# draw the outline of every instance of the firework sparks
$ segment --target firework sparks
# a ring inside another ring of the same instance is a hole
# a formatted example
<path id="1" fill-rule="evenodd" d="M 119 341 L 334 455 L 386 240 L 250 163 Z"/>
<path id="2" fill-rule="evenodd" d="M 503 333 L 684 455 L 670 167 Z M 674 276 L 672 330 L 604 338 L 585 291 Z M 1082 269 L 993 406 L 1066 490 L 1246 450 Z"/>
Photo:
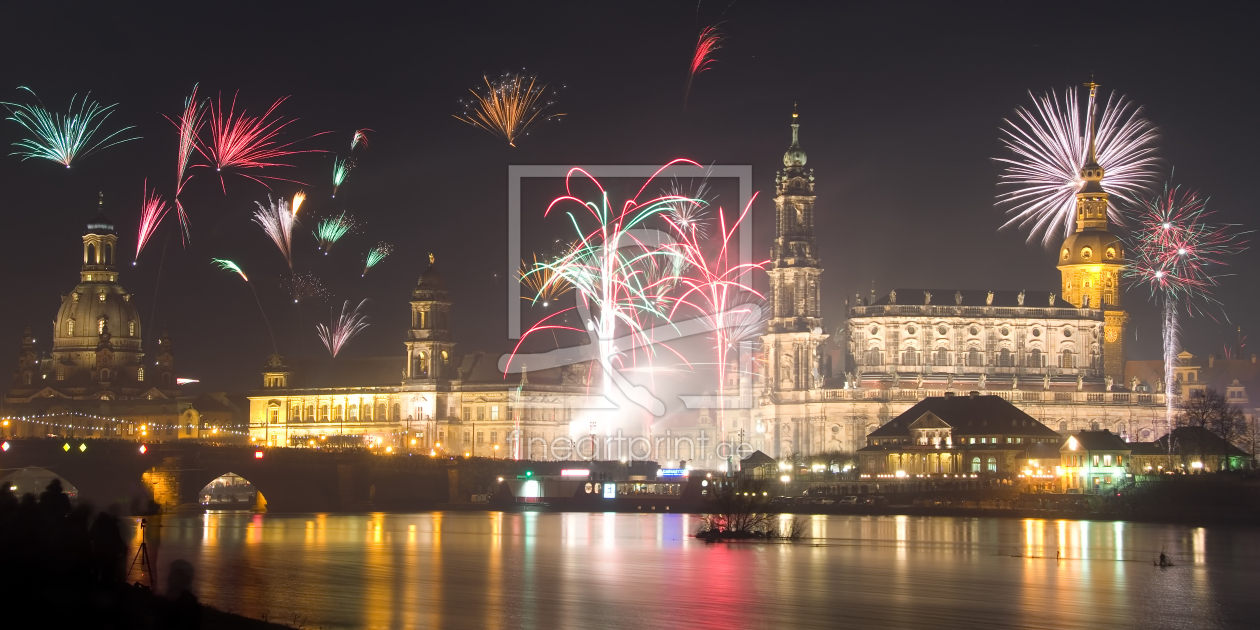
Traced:
<path id="1" fill-rule="evenodd" d="M 327 326 L 321 324 L 317 325 L 317 334 L 334 359 L 344 346 L 356 335 L 368 326 L 366 315 L 359 313 L 368 300 L 365 299 L 352 309 L 349 308 L 350 302 L 345 300 L 339 315 L 333 309 L 331 325 Z"/>
<path id="2" fill-rule="evenodd" d="M 1061 101 L 1054 91 L 1038 96 L 1031 94 L 1033 107 L 1017 107 L 1014 119 L 1003 120 L 1001 143 L 1015 156 L 996 160 L 1006 165 L 998 183 L 1011 189 L 997 196 L 997 205 L 1004 206 L 1010 218 L 1002 227 L 1029 228 L 1029 243 L 1040 236 L 1044 245 L 1049 247 L 1075 230 L 1075 195 L 1083 183 L 1080 173 L 1086 159 L 1089 120 L 1097 121 L 1095 133 L 1098 163 L 1105 169 L 1107 190 L 1113 197 L 1135 204 L 1155 181 L 1157 161 L 1154 143 L 1158 137 L 1157 130 L 1143 115 L 1143 108 L 1114 92 L 1098 110 L 1096 85 L 1092 85 L 1084 107 L 1075 88 L 1067 88 Z M 1119 212 L 1113 204 L 1107 211 L 1113 221 L 1123 223 Z"/>
<path id="3" fill-rule="evenodd" d="M 281 285 L 287 289 L 294 297 L 294 302 L 298 303 L 304 300 L 314 299 L 324 303 L 329 297 L 329 293 L 320 279 L 310 272 L 303 274 L 295 274 L 281 278 Z"/>
<path id="4" fill-rule="evenodd" d="M 522 136 L 529 134 L 529 130 L 534 123 L 556 118 L 565 114 L 543 114 L 547 108 L 554 105 L 554 101 L 545 99 L 547 85 L 538 83 L 535 75 L 505 74 L 495 81 L 483 76 L 485 87 L 470 90 L 475 100 L 463 103 L 464 111 L 463 115 L 455 115 L 456 119 L 506 139 L 511 147 L 515 147 L 515 141 Z"/>
<path id="5" fill-rule="evenodd" d="M 333 174 L 333 179 L 334 187 L 332 196 L 335 197 L 338 190 L 344 182 L 355 165 L 354 160 L 349 157 L 342 159 L 338 157 L 334 157 Z"/>
<path id="6" fill-rule="evenodd" d="M 259 202 L 255 202 L 258 209 L 254 214 L 254 222 L 261 226 L 269 238 L 273 241 L 284 257 L 291 271 L 293 267 L 292 256 L 292 231 L 295 224 L 295 218 L 289 208 L 289 204 L 284 198 L 280 198 L 278 202 L 272 200 L 269 194 L 269 206 L 264 206 Z"/>
<path id="7" fill-rule="evenodd" d="M 363 272 L 364 277 L 368 270 L 383 261 L 393 251 L 393 246 L 384 242 L 380 242 L 369 250 L 365 259 L 365 266 Z"/>
<path id="8" fill-rule="evenodd" d="M 714 60 L 712 54 L 720 49 L 723 36 L 715 25 L 703 28 L 697 40 L 690 66 L 684 102 L 685 109 L 692 85 L 697 75 L 709 69 Z"/>
<path id="9" fill-rule="evenodd" d="M 300 190 L 293 197 L 291 204 L 291 210 L 295 218 L 299 211 L 300 206 L 304 203 L 306 196 L 305 192 Z"/>
<path id="10" fill-rule="evenodd" d="M 1212 225 L 1205 221 L 1211 213 L 1207 210 L 1206 201 L 1193 192 L 1181 192 L 1179 188 L 1166 185 L 1163 194 L 1144 200 L 1137 214 L 1137 227 L 1128 239 L 1127 246 L 1132 255 L 1124 274 L 1135 281 L 1133 285 L 1147 288 L 1161 306 L 1163 317 L 1164 380 L 1169 431 L 1174 413 L 1174 371 L 1180 346 L 1180 311 L 1183 307 L 1188 314 L 1202 313 L 1207 304 L 1219 304 L 1210 292 L 1220 281 L 1216 269 L 1225 264 L 1224 258 L 1244 250 L 1243 232 L 1237 232 L 1234 225 Z"/>
<path id="11" fill-rule="evenodd" d="M 319 244 L 319 248 L 326 256 L 334 244 L 357 227 L 357 223 L 351 216 L 343 212 L 339 215 L 320 220 L 314 233 Z"/>
<path id="12" fill-rule="evenodd" d="M 322 132 L 292 142 L 280 143 L 278 137 L 281 131 L 297 120 L 273 116 L 276 110 L 288 97 L 277 99 L 260 118 L 248 117 L 244 109 L 238 116 L 235 112 L 236 98 L 235 94 L 228 110 L 222 108 L 221 95 L 217 101 L 211 101 L 208 111 L 211 141 L 207 144 L 198 142 L 197 148 L 220 174 L 221 185 L 226 193 L 225 182 L 221 173 L 226 169 L 237 170 L 238 174 L 269 187 L 263 179 L 290 181 L 283 178 L 263 175 L 255 176 L 238 171 L 249 169 L 260 169 L 274 167 L 290 167 L 294 165 L 277 162 L 277 159 L 296 154 L 323 151 L 316 149 L 291 149 L 294 145 L 302 140 L 328 133 Z"/>
<path id="13" fill-rule="evenodd" d="M 550 303 L 573 289 L 573 285 L 561 277 L 556 277 L 554 267 L 539 263 L 537 253 L 533 257 L 532 267 L 522 260 L 519 275 L 520 282 L 528 288 L 533 294 L 532 296 L 522 296 L 522 299 L 528 300 L 532 303 L 541 303 L 543 307 L 548 307 Z"/>
<path id="14" fill-rule="evenodd" d="M 50 111 L 40 104 L 0 103 L 9 108 L 11 114 L 8 119 L 20 125 L 33 136 L 12 144 L 19 149 L 10 155 L 21 155 L 23 161 L 34 158 L 50 160 L 69 168 L 76 159 L 84 159 L 93 152 L 140 137 L 113 139 L 133 127 L 125 127 L 92 143 L 101 126 L 112 113 L 117 104 L 103 106 L 96 102 L 87 100 L 90 93 L 76 103 L 77 95 L 72 96 L 67 114 Z M 18 87 L 28 92 L 39 101 L 34 91 L 26 87 Z"/>
<path id="15" fill-rule="evenodd" d="M 188 216 L 179 198 L 184 186 L 191 178 L 186 175 L 200 132 L 204 124 L 204 104 L 198 101 L 197 96 L 198 85 L 194 85 L 192 92 L 185 102 L 184 110 L 178 121 L 167 119 L 179 129 L 179 144 L 177 158 L 177 184 L 174 198 L 177 215 L 181 226 L 181 240 L 186 245 L 190 237 Z"/>
<path id="16" fill-rule="evenodd" d="M 352 139 L 350 147 L 352 152 L 357 146 L 361 145 L 367 149 L 369 145 L 366 133 L 374 130 L 365 128 L 356 131 Z"/>
<path id="17" fill-rule="evenodd" d="M 149 192 L 147 188 L 147 180 L 145 180 L 143 198 L 143 202 L 137 240 L 136 260 L 169 210 L 169 208 L 156 191 Z"/>
<path id="18" fill-rule="evenodd" d="M 710 202 L 706 198 L 709 188 L 706 175 L 705 180 L 701 181 L 694 191 L 685 189 L 676 179 L 672 181 L 670 189 L 661 193 L 668 198 L 673 198 L 670 202 L 669 217 L 675 228 L 688 233 L 694 231 L 697 238 L 702 239 L 707 238 L 707 224 L 706 219 L 709 212 Z"/>

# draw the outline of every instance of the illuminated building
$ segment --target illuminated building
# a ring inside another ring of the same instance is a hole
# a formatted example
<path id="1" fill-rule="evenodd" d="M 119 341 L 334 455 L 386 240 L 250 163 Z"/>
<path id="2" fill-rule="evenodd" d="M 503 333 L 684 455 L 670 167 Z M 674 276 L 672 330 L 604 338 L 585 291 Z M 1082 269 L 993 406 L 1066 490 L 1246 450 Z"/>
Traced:
<path id="1" fill-rule="evenodd" d="M 18 363 L 1 415 L 28 420 L 12 420 L 8 435 L 74 435 L 80 437 L 120 437 L 151 440 L 157 434 L 167 439 L 199 437 L 201 424 L 198 413 L 188 402 L 179 400 L 171 341 L 165 333 L 158 338 L 156 360 L 145 361 L 140 314 L 132 295 L 119 284 L 118 258 L 121 253 L 114 223 L 105 213 L 103 195 L 82 236 L 80 282 L 63 297 L 51 330 L 51 353 L 40 354 L 30 327 L 25 330 L 18 356 Z"/>
<path id="2" fill-rule="evenodd" d="M 1060 447 L 1061 461 L 1060 465 L 1063 491 L 1069 493 L 1096 494 L 1113 492 L 1130 484 L 1132 475 L 1130 468 L 1130 445 L 1120 437 L 1107 430 L 1095 431 L 1081 431 L 1069 436 Z"/>
<path id="3" fill-rule="evenodd" d="M 857 450 L 862 479 L 932 478 L 957 479 L 957 475 L 988 474 L 1015 476 L 1024 467 L 1020 464 L 1028 450 L 1035 445 L 1060 443 L 1059 435 L 999 396 L 973 394 L 961 396 L 948 395 L 926 398 L 867 436 L 867 446 Z"/>

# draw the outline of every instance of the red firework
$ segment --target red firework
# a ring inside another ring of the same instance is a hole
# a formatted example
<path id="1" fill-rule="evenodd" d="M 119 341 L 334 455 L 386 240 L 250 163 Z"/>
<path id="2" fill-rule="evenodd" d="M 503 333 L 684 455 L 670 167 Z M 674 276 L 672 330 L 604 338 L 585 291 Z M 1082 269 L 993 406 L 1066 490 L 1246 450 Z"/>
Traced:
<path id="1" fill-rule="evenodd" d="M 685 109 L 693 81 L 697 75 L 708 69 L 713 62 L 712 54 L 721 48 L 721 42 L 724 37 L 715 25 L 703 28 L 700 33 L 697 41 L 691 62 L 684 103 Z"/>
<path id="2" fill-rule="evenodd" d="M 168 206 L 155 191 L 150 192 L 147 188 L 147 180 L 145 180 L 141 218 L 138 231 L 136 258 L 137 258 L 169 210 Z"/>
<path id="3" fill-rule="evenodd" d="M 276 110 L 288 97 L 283 97 L 275 101 L 261 117 L 249 117 L 243 109 L 240 115 L 235 114 L 236 95 L 225 114 L 220 95 L 217 102 L 211 101 L 209 109 L 210 143 L 197 143 L 198 150 L 221 174 L 224 169 L 259 169 L 273 167 L 293 167 L 293 165 L 274 161 L 282 157 L 303 153 L 324 151 L 316 149 L 290 149 L 297 142 L 328 133 L 324 132 L 286 143 L 279 143 L 277 138 L 282 130 L 296 120 L 273 116 Z M 263 179 L 300 182 L 283 178 L 263 175 L 256 176 L 237 172 L 242 176 L 271 188 Z M 220 174 L 221 184 L 226 193 L 225 182 Z"/>
<path id="4" fill-rule="evenodd" d="M 179 151 L 177 157 L 177 185 L 174 199 L 175 207 L 181 227 L 181 234 L 182 242 L 186 245 L 190 237 L 188 217 L 179 200 L 180 195 L 184 186 L 191 177 L 184 177 L 191 162 L 191 155 L 197 143 L 197 139 L 204 124 L 204 104 L 199 102 L 197 98 L 197 85 L 194 85 L 192 92 L 185 102 L 185 107 L 183 113 L 178 121 L 167 119 L 179 129 Z"/>

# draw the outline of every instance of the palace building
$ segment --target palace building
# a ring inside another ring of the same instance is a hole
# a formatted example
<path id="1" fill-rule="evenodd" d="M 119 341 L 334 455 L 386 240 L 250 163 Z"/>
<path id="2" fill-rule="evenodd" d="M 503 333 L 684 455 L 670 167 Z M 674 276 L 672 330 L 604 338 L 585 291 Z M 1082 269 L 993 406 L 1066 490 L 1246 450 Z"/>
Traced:
<path id="1" fill-rule="evenodd" d="M 1152 440 L 1167 431 L 1163 383 L 1143 361 L 1129 366 L 1123 345 L 1128 317 L 1122 306 L 1121 271 L 1125 248 L 1109 230 L 1105 173 L 1094 158 L 1091 122 L 1090 151 L 1076 198 L 1076 230 L 1057 250 L 1060 287 L 993 287 L 897 288 L 880 297 L 850 303 L 835 338 L 828 334 L 820 281 L 826 252 L 815 239 L 816 180 L 801 142 L 799 121 L 793 113 L 790 145 L 775 179 L 775 238 L 771 246 L 769 321 L 761 340 L 757 374 L 729 370 L 724 395 L 740 385 L 751 389 L 750 402 L 718 413 L 701 412 L 675 423 L 674 437 L 738 443 L 780 459 L 888 447 L 878 429 L 926 400 L 999 399 L 1017 408 L 1019 422 L 988 438 L 1039 439 L 1105 429 L 1124 440 Z M 565 444 L 582 459 L 591 456 L 591 443 L 580 401 L 597 364 L 587 363 L 505 377 L 497 368 L 498 356 L 475 352 L 458 354 L 447 325 L 456 309 L 432 260 L 411 294 L 411 326 L 402 341 L 403 355 L 376 359 L 341 359 L 292 365 L 274 355 L 263 372 L 263 388 L 250 393 L 251 438 L 258 443 L 304 445 L 343 441 L 455 454 L 529 458 L 556 457 L 555 444 Z M 968 437 L 967 449 L 954 444 L 949 469 L 968 473 L 975 463 L 970 441 L 976 428 L 964 423 L 954 428 L 933 425 L 935 432 Z M 984 444 L 1003 470 L 1017 465 L 1005 445 Z M 683 456 L 661 453 L 651 435 L 648 455 L 665 461 Z M 1230 397 L 1246 402 L 1246 381 L 1232 386 Z M 1186 365 L 1185 378 L 1202 370 Z"/>

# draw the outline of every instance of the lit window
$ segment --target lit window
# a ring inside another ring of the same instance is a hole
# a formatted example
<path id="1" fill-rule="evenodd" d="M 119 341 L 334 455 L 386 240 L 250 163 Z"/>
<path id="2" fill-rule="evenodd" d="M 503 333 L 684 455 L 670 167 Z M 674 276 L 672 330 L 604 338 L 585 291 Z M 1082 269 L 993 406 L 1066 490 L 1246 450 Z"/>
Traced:
<path id="1" fill-rule="evenodd" d="M 67 336 L 73 336 L 75 328 L 75 320 L 72 318 L 67 321 Z"/>
<path id="2" fill-rule="evenodd" d="M 98 300 L 101 302 L 105 302 L 106 298 L 106 294 L 103 292 L 98 295 Z"/>
<path id="3" fill-rule="evenodd" d="M 145 377 L 144 367 L 139 367 L 137 373 L 137 382 L 143 382 Z"/>
<path id="4" fill-rule="evenodd" d="M 132 337 L 136 336 L 136 322 L 132 319 L 128 324 L 128 335 Z"/>
<path id="5" fill-rule="evenodd" d="M 491 416 L 490 420 L 499 420 L 499 407 L 496 405 L 490 407 Z"/>
<path id="6" fill-rule="evenodd" d="M 98 321 L 98 334 L 102 334 L 104 331 L 105 323 L 105 319 L 101 317 Z"/>

